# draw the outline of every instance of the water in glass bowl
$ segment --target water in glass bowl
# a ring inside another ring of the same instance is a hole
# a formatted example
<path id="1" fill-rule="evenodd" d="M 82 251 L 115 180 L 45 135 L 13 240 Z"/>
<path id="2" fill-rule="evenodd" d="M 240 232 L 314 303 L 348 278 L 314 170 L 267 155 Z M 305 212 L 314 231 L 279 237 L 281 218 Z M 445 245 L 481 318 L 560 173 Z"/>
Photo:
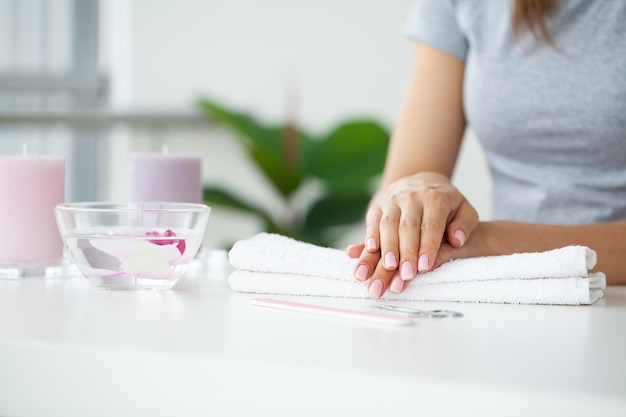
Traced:
<path id="1" fill-rule="evenodd" d="M 152 230 L 103 227 L 67 234 L 65 239 L 70 255 L 79 271 L 95 286 L 110 289 L 145 289 L 156 290 L 170 289 L 179 279 L 194 258 L 202 242 L 202 237 L 191 230 L 150 229 Z"/>

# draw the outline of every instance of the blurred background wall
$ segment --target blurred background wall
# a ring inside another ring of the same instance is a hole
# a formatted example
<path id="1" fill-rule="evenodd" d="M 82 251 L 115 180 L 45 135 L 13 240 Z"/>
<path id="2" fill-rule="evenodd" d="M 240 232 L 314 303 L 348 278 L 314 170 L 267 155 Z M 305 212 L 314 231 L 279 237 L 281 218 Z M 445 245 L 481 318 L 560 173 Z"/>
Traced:
<path id="1" fill-rule="evenodd" d="M 0 0 L 0 154 L 17 153 L 25 142 L 33 153 L 62 153 L 68 158 L 67 200 L 128 200 L 128 159 L 131 152 L 160 150 L 166 144 L 171 152 L 198 153 L 203 157 L 204 182 L 224 184 L 239 193 L 248 194 L 272 210 L 276 204 L 274 192 L 247 162 L 243 151 L 227 132 L 215 127 L 195 109 L 195 101 L 204 94 L 251 112 L 268 121 L 282 122 L 287 112 L 295 114 L 299 123 L 312 131 L 326 131 L 339 121 L 352 116 L 373 117 L 392 127 L 400 105 L 412 62 L 412 45 L 402 31 L 411 0 L 319 0 L 315 1 L 255 0 Z M 474 136 L 468 131 L 454 181 L 476 206 L 482 218 L 489 218 L 489 184 L 483 158 Z M 252 219 L 216 207 L 211 217 L 206 243 L 213 247 L 257 233 L 259 225 Z M 362 236 L 362 229 L 358 226 L 345 243 Z"/>

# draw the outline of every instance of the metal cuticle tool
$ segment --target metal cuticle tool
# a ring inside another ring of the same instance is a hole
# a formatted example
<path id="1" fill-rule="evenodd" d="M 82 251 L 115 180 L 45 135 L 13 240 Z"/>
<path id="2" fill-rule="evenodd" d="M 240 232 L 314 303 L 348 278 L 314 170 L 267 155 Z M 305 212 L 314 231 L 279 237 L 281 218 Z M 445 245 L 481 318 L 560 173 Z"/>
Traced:
<path id="1" fill-rule="evenodd" d="M 444 318 L 463 317 L 462 313 L 450 310 L 439 309 L 433 310 L 421 310 L 412 308 L 396 306 L 392 305 L 372 305 L 373 308 L 377 308 L 389 311 L 392 311 L 409 315 L 410 317 L 423 318 Z"/>

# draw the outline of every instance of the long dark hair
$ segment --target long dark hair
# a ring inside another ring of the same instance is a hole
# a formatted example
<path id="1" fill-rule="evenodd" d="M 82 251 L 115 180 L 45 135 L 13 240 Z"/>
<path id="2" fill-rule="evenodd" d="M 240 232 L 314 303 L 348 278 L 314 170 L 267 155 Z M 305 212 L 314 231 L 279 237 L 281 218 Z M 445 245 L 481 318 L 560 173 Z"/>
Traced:
<path id="1" fill-rule="evenodd" d="M 523 32 L 528 31 L 538 40 L 553 45 L 553 39 L 546 24 L 546 19 L 552 19 L 556 16 L 557 6 L 555 0 L 515 0 L 512 12 L 512 29 L 514 37 L 518 38 Z"/>

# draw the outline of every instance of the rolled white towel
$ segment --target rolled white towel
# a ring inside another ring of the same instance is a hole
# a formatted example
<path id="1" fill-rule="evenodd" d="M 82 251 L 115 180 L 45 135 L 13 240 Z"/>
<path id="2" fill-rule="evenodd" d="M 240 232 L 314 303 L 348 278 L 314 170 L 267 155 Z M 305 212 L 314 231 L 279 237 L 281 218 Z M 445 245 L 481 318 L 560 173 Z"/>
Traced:
<path id="1" fill-rule="evenodd" d="M 584 246 L 569 246 L 552 251 L 461 259 L 451 261 L 432 271 L 418 274 L 401 294 L 385 293 L 384 299 L 423 301 L 449 301 L 536 304 L 563 304 L 570 305 L 591 304 L 602 297 L 606 282 L 604 273 L 588 273 L 596 264 L 596 252 Z M 365 298 L 369 297 L 366 283 L 356 281 L 352 275 L 356 260 L 350 258 L 341 250 L 317 246 L 275 234 L 261 233 L 251 238 L 237 242 L 229 253 L 229 260 L 235 270 L 229 277 L 229 285 L 234 291 L 268 294 L 278 294 Z"/>

